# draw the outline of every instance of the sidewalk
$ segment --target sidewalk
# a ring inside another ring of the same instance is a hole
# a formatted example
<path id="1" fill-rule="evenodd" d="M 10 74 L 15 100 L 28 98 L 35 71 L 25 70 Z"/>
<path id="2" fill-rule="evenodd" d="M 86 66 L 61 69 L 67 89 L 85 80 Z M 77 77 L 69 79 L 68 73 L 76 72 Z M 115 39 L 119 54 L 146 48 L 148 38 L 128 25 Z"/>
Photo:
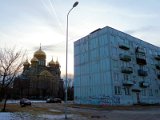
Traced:
<path id="1" fill-rule="evenodd" d="M 0 112 L 0 120 L 65 120 L 65 115 L 62 114 L 58 115 L 45 114 L 37 115 L 33 115 L 26 112 L 13 112 L 15 113 L 7 112 Z M 68 119 L 66 120 L 88 120 L 87 118 L 77 115 L 69 114 L 67 116 Z"/>

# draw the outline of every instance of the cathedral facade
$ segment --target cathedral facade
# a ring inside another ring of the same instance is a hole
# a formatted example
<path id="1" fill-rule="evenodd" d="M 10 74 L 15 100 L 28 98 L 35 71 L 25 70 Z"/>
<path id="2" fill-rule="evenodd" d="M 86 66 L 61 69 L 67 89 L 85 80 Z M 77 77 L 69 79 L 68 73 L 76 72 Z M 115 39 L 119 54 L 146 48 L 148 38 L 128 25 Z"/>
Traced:
<path id="1" fill-rule="evenodd" d="M 63 81 L 60 76 L 61 75 L 60 66 L 60 65 L 57 59 L 57 61 L 53 61 L 53 57 L 52 59 L 48 64 L 46 67 L 46 55 L 44 51 L 42 51 L 41 46 L 34 54 L 32 59 L 31 60 L 31 64 L 26 60 L 23 65 L 23 71 L 21 75 L 15 79 L 14 83 L 13 87 L 14 86 L 15 93 L 17 96 L 24 97 L 38 98 L 55 97 L 62 97 L 63 95 Z"/>

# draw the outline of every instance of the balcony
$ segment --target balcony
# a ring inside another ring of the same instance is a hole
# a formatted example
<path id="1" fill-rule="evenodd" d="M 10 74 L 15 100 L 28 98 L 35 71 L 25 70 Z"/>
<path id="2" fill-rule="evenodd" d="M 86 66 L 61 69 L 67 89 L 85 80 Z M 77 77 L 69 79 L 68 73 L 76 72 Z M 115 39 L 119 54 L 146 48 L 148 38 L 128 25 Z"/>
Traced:
<path id="1" fill-rule="evenodd" d="M 119 47 L 120 48 L 125 50 L 129 50 L 129 48 L 130 50 L 129 45 L 122 43 L 124 44 L 120 44 Z"/>
<path id="2" fill-rule="evenodd" d="M 149 83 L 144 81 L 140 83 L 140 86 L 144 88 L 145 88 L 149 87 Z"/>
<path id="3" fill-rule="evenodd" d="M 136 57 L 137 64 L 142 65 L 146 65 L 147 63 L 145 59 L 137 58 Z"/>
<path id="4" fill-rule="evenodd" d="M 140 89 L 139 85 L 135 85 L 132 87 L 132 91 L 135 92 L 140 92 L 141 91 L 141 87 Z"/>
<path id="5" fill-rule="evenodd" d="M 122 73 L 126 73 L 129 74 L 133 73 L 133 71 L 132 67 L 122 67 L 121 70 Z"/>
<path id="6" fill-rule="evenodd" d="M 120 56 L 120 60 L 128 62 L 131 61 L 131 56 L 123 54 L 120 54 L 119 58 Z"/>
<path id="7" fill-rule="evenodd" d="M 142 65 L 146 65 L 147 64 L 146 60 L 145 55 L 138 53 L 137 55 L 136 53 L 136 58 L 137 64 Z"/>
<path id="8" fill-rule="evenodd" d="M 146 65 L 147 64 L 146 60 L 145 53 L 144 49 L 137 47 L 135 51 L 136 55 L 136 58 L 137 64 L 142 65 Z"/>
<path id="9" fill-rule="evenodd" d="M 156 55 L 158 56 L 155 56 L 155 59 L 159 61 L 160 59 L 160 55 Z"/>
<path id="10" fill-rule="evenodd" d="M 158 64 L 154 65 L 156 66 L 156 69 L 160 70 L 160 65 Z"/>
<path id="11" fill-rule="evenodd" d="M 141 69 L 138 70 L 138 75 L 141 76 L 147 76 L 148 74 L 146 73 L 148 72 Z"/>
<path id="12" fill-rule="evenodd" d="M 126 86 L 130 86 L 134 85 L 133 81 L 129 80 L 125 81 L 123 81 L 123 85 Z"/>
<path id="13" fill-rule="evenodd" d="M 142 55 L 145 55 L 145 51 L 144 48 L 138 47 L 136 47 L 135 52 L 136 53 L 138 53 Z"/>

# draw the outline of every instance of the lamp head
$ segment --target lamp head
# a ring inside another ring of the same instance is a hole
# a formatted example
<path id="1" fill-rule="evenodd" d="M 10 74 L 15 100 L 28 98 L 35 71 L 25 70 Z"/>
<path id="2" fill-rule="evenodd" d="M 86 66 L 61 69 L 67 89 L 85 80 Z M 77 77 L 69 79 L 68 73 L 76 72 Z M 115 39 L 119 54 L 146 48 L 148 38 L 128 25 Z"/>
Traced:
<path id="1" fill-rule="evenodd" d="M 79 2 L 77 1 L 73 4 L 73 8 L 77 6 Z"/>

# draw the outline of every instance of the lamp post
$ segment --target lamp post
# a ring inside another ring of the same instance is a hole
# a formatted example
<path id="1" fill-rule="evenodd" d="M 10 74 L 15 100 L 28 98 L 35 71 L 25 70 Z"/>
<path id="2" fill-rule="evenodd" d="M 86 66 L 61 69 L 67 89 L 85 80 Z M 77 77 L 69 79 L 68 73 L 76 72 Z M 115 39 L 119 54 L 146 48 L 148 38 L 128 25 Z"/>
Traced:
<path id="1" fill-rule="evenodd" d="M 67 119 L 67 87 L 68 89 L 67 84 L 68 74 L 67 70 L 68 66 L 68 20 L 69 14 L 72 10 L 74 8 L 78 5 L 78 1 L 76 1 L 73 5 L 72 7 L 67 14 L 67 20 L 66 33 L 66 74 L 65 87 L 65 119 Z"/>

